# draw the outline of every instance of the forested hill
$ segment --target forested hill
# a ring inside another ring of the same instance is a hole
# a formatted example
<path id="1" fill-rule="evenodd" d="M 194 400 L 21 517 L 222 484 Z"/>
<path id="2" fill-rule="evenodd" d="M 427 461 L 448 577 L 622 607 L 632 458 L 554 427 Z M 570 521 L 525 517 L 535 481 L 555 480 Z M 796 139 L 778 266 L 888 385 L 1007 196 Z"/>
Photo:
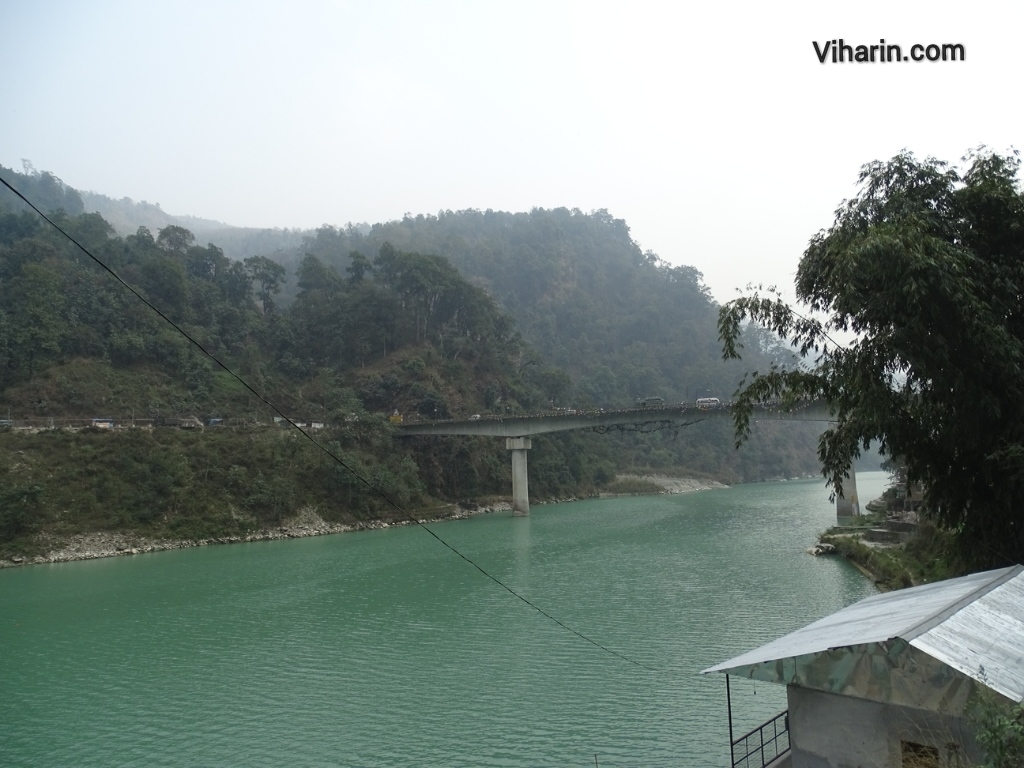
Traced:
<path id="1" fill-rule="evenodd" d="M 397 248 L 445 255 L 465 277 L 488 292 L 514 318 L 523 336 L 547 363 L 560 367 L 572 376 L 558 396 L 558 402 L 608 405 L 628 403 L 639 397 L 658 395 L 669 401 L 692 401 L 699 396 L 729 397 L 745 369 L 765 365 L 769 359 L 790 360 L 789 352 L 764 333 L 750 339 L 747 359 L 741 364 L 723 364 L 717 333 L 717 306 L 701 282 L 701 273 L 691 266 L 671 266 L 653 253 L 643 252 L 631 238 L 627 224 L 603 211 L 589 214 L 563 208 L 517 213 L 472 210 L 413 217 L 374 226 L 368 234 L 352 229 L 321 228 L 288 258 L 294 263 L 307 253 L 340 270 L 348 269 L 353 251 L 372 261 L 385 241 Z"/>
<path id="2" fill-rule="evenodd" d="M 97 192 L 73 189 L 49 171 L 38 172 L 26 160 L 23 174 L 0 165 L 0 177 L 11 183 L 43 211 L 50 213 L 59 211 L 72 216 L 87 213 L 99 213 L 117 235 L 124 237 L 135 234 L 140 226 L 154 233 L 166 227 L 175 226 L 189 230 L 200 243 L 214 243 L 229 258 L 240 260 L 255 254 L 270 256 L 299 248 L 303 239 L 310 232 L 297 229 L 236 227 L 222 222 L 189 215 L 174 215 L 163 210 L 159 204 L 133 200 L 127 197 L 116 199 Z M 29 210 L 27 206 L 8 190 L 0 185 L 0 210 L 19 212 Z M 368 231 L 370 225 L 361 225 Z"/>
<path id="3" fill-rule="evenodd" d="M 85 209 L 81 195 L 78 191 L 68 186 L 60 179 L 48 171 L 38 172 L 25 160 L 25 173 L 20 173 L 0 165 L 0 177 L 12 185 L 42 210 L 48 212 L 60 211 L 72 216 L 84 213 Z M 29 207 L 4 186 L 0 185 L 0 211 L 17 213 L 30 211 Z"/>
<path id="4" fill-rule="evenodd" d="M 91 192 L 76 192 L 49 172 L 20 174 L 0 167 L 0 173 L 21 185 L 46 211 L 62 210 L 69 215 L 98 210 L 119 235 L 133 236 L 141 223 L 153 234 L 166 227 L 181 227 L 194 235 L 193 244 L 212 243 L 228 258 L 239 261 L 259 255 L 284 264 L 288 270 L 276 302 L 287 307 L 300 291 L 296 273 L 303 259 L 311 254 L 343 276 L 350 267 L 353 253 L 359 253 L 372 266 L 385 242 L 402 251 L 443 256 L 471 283 L 485 290 L 510 316 L 538 359 L 569 374 L 548 386 L 556 405 L 622 405 L 653 394 L 675 403 L 703 396 L 729 397 L 745 370 L 793 359 L 770 335 L 751 330 L 744 362 L 723 363 L 717 333 L 717 306 L 701 282 L 701 273 L 692 266 L 672 266 L 650 251 L 643 252 L 631 237 L 626 223 L 604 211 L 589 213 L 564 208 L 517 213 L 472 210 L 413 216 L 383 224 L 320 228 L 314 231 L 236 228 L 199 218 L 168 216 L 156 205 L 108 198 Z"/>
<path id="5" fill-rule="evenodd" d="M 139 227 L 143 226 L 155 233 L 167 226 L 179 226 L 192 232 L 199 243 L 214 243 L 227 256 L 235 260 L 241 260 L 255 254 L 259 254 L 272 257 L 289 249 L 297 249 L 308 232 L 297 229 L 236 227 L 221 222 L 188 215 L 175 215 L 165 212 L 159 205 L 127 198 L 116 199 L 94 192 L 80 191 L 85 212 L 99 213 L 112 227 L 117 235 L 128 236 L 136 233 Z"/>

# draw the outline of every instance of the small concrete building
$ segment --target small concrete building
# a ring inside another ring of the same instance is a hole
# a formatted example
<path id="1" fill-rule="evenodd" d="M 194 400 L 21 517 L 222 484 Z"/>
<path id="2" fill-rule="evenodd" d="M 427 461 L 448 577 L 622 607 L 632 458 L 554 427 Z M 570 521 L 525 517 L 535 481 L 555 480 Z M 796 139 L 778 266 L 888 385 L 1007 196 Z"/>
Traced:
<path id="1" fill-rule="evenodd" d="M 1010 702 L 1024 702 L 1024 567 L 1020 565 L 872 596 L 761 647 L 705 670 L 787 685 L 789 754 L 782 749 L 755 763 L 734 741 L 734 765 L 803 768 L 955 768 L 980 764 L 980 753 L 966 714 L 974 695 L 984 689 Z"/>

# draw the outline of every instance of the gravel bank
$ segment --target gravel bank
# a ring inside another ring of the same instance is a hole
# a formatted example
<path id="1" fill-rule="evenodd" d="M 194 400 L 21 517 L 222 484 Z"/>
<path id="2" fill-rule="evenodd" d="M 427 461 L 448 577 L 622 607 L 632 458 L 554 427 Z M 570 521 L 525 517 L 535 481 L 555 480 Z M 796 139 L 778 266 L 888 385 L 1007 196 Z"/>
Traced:
<path id="1" fill-rule="evenodd" d="M 202 539 L 152 539 L 128 533 L 98 532 L 74 535 L 60 540 L 54 538 L 47 542 L 51 548 L 43 555 L 0 560 L 0 568 L 36 564 L 55 563 L 120 556 L 127 556 L 192 547 L 306 537 L 385 528 L 413 524 L 409 521 L 390 522 L 378 521 L 347 525 L 327 522 L 313 509 L 304 509 L 278 526 L 257 530 L 245 535 Z M 420 522 L 426 524 L 466 518 L 472 515 L 512 509 L 509 503 L 498 503 L 485 506 L 471 504 L 451 505 L 440 510 L 434 509 L 427 512 L 431 517 L 416 517 Z"/>

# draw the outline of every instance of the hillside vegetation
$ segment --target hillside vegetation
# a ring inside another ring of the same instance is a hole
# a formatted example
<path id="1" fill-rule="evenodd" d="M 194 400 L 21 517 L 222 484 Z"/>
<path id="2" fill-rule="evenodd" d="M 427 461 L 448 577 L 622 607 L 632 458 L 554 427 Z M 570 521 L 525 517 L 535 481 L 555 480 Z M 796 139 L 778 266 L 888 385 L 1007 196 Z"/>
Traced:
<path id="1" fill-rule="evenodd" d="M 178 224 L 119 237 L 104 218 L 73 205 L 80 197 L 51 175 L 5 172 L 27 194 L 49 190 L 44 206 L 58 222 L 171 320 L 293 418 L 325 424 L 321 438 L 375 484 L 411 507 L 509 494 L 510 468 L 503 441 L 483 438 L 396 439 L 387 417 L 394 412 L 426 419 L 543 411 L 555 407 L 619 407 L 653 394 L 675 402 L 712 394 L 727 399 L 744 370 L 719 360 L 714 305 L 692 267 L 672 267 L 635 246 L 624 223 L 605 214 L 563 210 L 511 214 L 471 211 L 342 230 L 326 227 L 307 235 L 300 248 L 281 249 L 278 262 L 256 252 L 236 261 Z M 12 418 L 44 425 L 64 418 L 107 417 L 129 422 L 192 416 L 238 426 L 191 432 L 172 430 L 0 432 L 0 547 L 29 547 L 38 532 L 128 528 L 159 534 L 225 535 L 278 520 L 302 506 L 315 506 L 328 521 L 385 514 L 381 502 L 309 443 L 272 426 L 274 414 L 241 385 L 37 216 L 12 203 L 0 196 L 0 408 Z M 781 423 L 762 428 L 742 454 L 735 451 L 725 419 L 671 433 L 568 433 L 535 439 L 530 458 L 530 491 L 536 498 L 562 498 L 598 492 L 624 471 L 700 472 L 732 483 L 816 472 L 814 427 Z M 749 337 L 747 368 L 789 359 L 788 352 L 765 335 Z"/>

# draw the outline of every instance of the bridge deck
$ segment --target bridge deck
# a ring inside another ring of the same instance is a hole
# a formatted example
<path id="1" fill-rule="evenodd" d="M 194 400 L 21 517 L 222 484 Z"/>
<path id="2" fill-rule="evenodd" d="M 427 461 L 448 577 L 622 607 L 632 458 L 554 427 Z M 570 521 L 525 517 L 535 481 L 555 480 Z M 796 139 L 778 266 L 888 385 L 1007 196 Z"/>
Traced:
<path id="1" fill-rule="evenodd" d="M 524 437 L 561 431 L 595 429 L 626 425 L 659 427 L 685 426 L 710 419 L 732 418 L 732 409 L 727 406 L 711 409 L 698 409 L 692 406 L 670 406 L 658 408 L 636 408 L 613 411 L 579 411 L 575 413 L 554 413 L 523 416 L 507 416 L 487 415 L 477 419 L 414 422 L 398 425 L 398 433 L 404 435 L 480 435 L 500 437 Z M 815 401 L 787 411 L 772 405 L 756 407 L 752 417 L 754 421 L 772 420 L 827 421 L 833 420 L 826 403 Z"/>

